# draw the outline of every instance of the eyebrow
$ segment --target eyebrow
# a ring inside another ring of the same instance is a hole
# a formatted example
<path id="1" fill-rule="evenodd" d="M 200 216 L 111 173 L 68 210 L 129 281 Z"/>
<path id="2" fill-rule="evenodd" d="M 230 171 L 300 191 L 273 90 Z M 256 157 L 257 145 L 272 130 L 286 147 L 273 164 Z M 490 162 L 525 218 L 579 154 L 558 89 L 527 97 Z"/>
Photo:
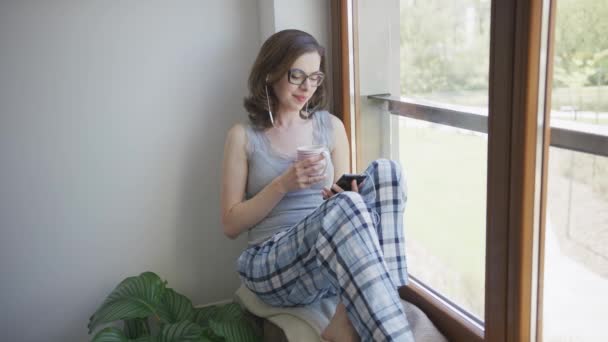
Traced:
<path id="1" fill-rule="evenodd" d="M 299 68 L 291 68 L 290 70 L 300 71 L 308 75 L 311 75 L 317 73 L 321 73 L 325 74 L 320 70 L 318 70 L 308 73 L 305 71 Z"/>

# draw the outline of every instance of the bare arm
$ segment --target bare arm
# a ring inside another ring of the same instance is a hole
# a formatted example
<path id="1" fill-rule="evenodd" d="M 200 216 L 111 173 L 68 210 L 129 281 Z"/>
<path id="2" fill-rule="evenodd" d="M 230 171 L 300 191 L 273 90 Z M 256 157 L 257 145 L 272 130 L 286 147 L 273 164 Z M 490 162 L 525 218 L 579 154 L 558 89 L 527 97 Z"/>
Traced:
<path id="1" fill-rule="evenodd" d="M 284 196 L 285 191 L 276 179 L 269 184 L 251 199 L 244 201 L 248 169 L 246 151 L 247 136 L 244 127 L 236 124 L 228 133 L 224 149 L 223 174 L 221 194 L 223 233 L 233 240 L 244 231 L 261 221 Z"/>
<path id="2" fill-rule="evenodd" d="M 224 151 L 223 176 L 221 193 L 222 197 L 222 221 L 224 234 L 232 239 L 236 238 L 244 231 L 250 228 L 267 216 L 270 211 L 274 208 L 287 192 L 307 188 L 325 178 L 325 176 L 315 176 L 322 168 L 320 161 L 323 157 L 322 155 L 293 163 L 284 173 L 273 180 L 252 198 L 248 200 L 244 200 L 246 190 L 248 166 L 246 151 L 247 138 L 244 127 L 236 124 L 228 133 Z"/>

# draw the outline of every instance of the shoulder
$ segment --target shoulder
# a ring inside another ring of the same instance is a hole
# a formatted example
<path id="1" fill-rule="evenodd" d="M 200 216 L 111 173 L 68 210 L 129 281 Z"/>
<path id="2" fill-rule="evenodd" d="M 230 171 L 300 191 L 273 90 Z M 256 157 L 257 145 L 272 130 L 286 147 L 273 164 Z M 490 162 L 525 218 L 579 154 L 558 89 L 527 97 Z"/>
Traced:
<path id="1" fill-rule="evenodd" d="M 334 147 L 337 147 L 342 150 L 346 146 L 348 146 L 348 139 L 345 127 L 343 122 L 338 117 L 334 115 L 330 115 L 330 119 L 333 130 L 332 135 L 333 143 Z"/>
<path id="2" fill-rule="evenodd" d="M 226 136 L 230 139 L 235 139 L 239 140 L 247 138 L 246 137 L 246 129 L 245 125 L 241 123 L 237 123 L 232 126 L 229 130 Z"/>
<path id="3" fill-rule="evenodd" d="M 330 113 L 328 113 L 329 118 L 332 125 L 335 131 L 345 130 L 343 122 L 336 116 Z"/>
<path id="4" fill-rule="evenodd" d="M 333 114 L 328 111 L 324 110 L 316 113 L 316 115 L 319 115 L 319 120 L 324 124 L 335 131 L 337 129 L 344 129 L 344 126 L 341 120 Z"/>
<path id="5" fill-rule="evenodd" d="M 237 123 L 230 128 L 227 134 L 226 140 L 226 144 L 233 146 L 240 147 L 244 149 L 247 143 L 247 126 L 241 123 Z"/>
<path id="6" fill-rule="evenodd" d="M 345 132 L 345 127 L 343 123 L 338 117 L 333 114 L 332 114 L 327 111 L 325 111 L 321 113 L 325 117 L 324 120 L 326 124 L 329 128 L 333 136 L 336 137 L 342 136 Z"/>

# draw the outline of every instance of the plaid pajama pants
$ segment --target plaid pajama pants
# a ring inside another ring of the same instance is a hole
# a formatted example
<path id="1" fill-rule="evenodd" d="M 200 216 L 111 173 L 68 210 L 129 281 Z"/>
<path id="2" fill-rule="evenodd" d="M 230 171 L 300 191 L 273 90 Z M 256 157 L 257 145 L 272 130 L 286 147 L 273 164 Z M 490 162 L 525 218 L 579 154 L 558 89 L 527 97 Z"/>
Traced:
<path id="1" fill-rule="evenodd" d="M 263 301 L 274 306 L 296 306 L 309 304 L 324 297 L 338 295 L 345 306 L 349 318 L 362 341 L 414 341 L 413 337 L 396 288 L 407 283 L 407 275 L 403 226 L 403 213 L 406 199 L 401 170 L 398 164 L 390 160 L 383 159 L 372 162 L 365 172 L 367 177 L 359 192 L 342 192 L 325 201 L 309 215 L 294 226 L 273 236 L 261 244 L 247 248 L 238 259 L 238 271 L 243 283 Z"/>

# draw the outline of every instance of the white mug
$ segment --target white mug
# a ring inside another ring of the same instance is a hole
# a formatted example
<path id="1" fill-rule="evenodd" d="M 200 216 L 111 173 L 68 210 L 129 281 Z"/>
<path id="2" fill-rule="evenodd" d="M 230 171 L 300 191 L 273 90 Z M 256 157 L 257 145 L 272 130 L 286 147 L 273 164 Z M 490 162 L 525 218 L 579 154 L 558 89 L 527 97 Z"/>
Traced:
<path id="1" fill-rule="evenodd" d="M 318 156 L 318 155 L 323 154 L 325 158 L 323 170 L 315 176 L 319 176 L 325 174 L 328 166 L 328 162 L 331 157 L 327 148 L 323 145 L 309 145 L 307 146 L 302 146 L 297 148 L 297 159 L 298 161 Z"/>

